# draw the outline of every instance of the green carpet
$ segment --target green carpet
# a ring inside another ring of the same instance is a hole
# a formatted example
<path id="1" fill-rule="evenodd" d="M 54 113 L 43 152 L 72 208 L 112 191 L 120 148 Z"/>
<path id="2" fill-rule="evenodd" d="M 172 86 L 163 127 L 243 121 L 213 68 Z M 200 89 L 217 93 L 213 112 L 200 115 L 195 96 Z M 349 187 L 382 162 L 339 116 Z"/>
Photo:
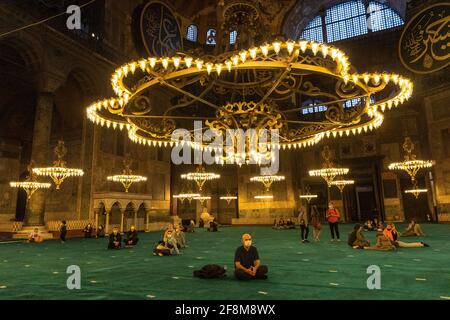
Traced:
<path id="1" fill-rule="evenodd" d="M 184 250 L 182 256 L 152 257 L 153 244 L 161 237 L 162 232 L 140 233 L 140 244 L 136 248 L 113 251 L 106 250 L 107 239 L 72 239 L 63 245 L 58 241 L 48 241 L 42 244 L 26 244 L 22 243 L 0 244 L 0 299 L 259 299 L 371 299 L 450 299 L 450 225 L 423 225 L 426 236 L 423 240 L 430 244 L 431 248 L 406 248 L 391 252 L 382 252 L 355 250 L 348 247 L 345 241 L 352 225 L 341 225 L 342 241 L 338 243 L 330 243 L 328 226 L 324 226 L 321 243 L 302 244 L 299 240 L 299 230 L 273 230 L 268 227 L 224 227 L 217 233 L 211 233 L 201 230 L 187 236 L 190 247 Z M 238 283 L 233 276 L 233 263 L 234 251 L 240 242 L 240 235 L 245 232 L 251 233 L 263 263 L 269 266 L 269 279 Z M 192 272 L 209 262 L 227 266 L 229 275 L 224 279 L 204 280 L 192 277 Z M 66 270 L 69 265 L 77 265 L 81 268 L 82 290 L 68 290 L 66 286 L 67 275 Z M 369 265 L 378 265 L 381 269 L 381 290 L 369 290 L 366 285 L 367 277 L 366 270 Z M 366 232 L 366 237 L 373 241 L 375 237 L 375 232 Z M 416 241 L 418 238 L 405 238 L 406 241 Z"/>

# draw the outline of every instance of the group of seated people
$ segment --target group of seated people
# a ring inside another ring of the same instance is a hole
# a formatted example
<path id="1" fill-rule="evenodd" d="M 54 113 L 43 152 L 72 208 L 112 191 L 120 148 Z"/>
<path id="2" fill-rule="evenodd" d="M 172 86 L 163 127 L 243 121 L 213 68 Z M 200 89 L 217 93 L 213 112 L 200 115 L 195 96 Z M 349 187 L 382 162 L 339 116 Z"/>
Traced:
<path id="1" fill-rule="evenodd" d="M 209 226 L 206 225 L 207 227 L 207 231 L 216 232 L 218 231 L 218 223 L 216 219 L 217 218 L 211 218 L 209 222 Z M 205 228 L 205 221 L 201 218 L 199 220 L 199 228 Z"/>
<path id="2" fill-rule="evenodd" d="M 89 222 L 83 230 L 84 236 L 86 238 L 90 238 L 93 236 L 92 234 L 94 230 L 93 226 Z M 104 226 L 100 224 L 97 229 L 95 233 L 95 237 L 98 238 L 106 237 L 105 236 L 105 230 Z"/>
<path id="3" fill-rule="evenodd" d="M 369 231 L 377 231 L 379 229 L 380 225 L 380 224 L 376 218 L 373 219 L 371 218 L 364 223 L 364 230 Z"/>
<path id="4" fill-rule="evenodd" d="M 281 230 L 284 229 L 295 229 L 295 223 L 289 218 L 288 217 L 285 221 L 283 217 L 282 217 L 277 220 L 277 219 L 274 220 L 273 229 Z"/>
<path id="5" fill-rule="evenodd" d="M 382 223 L 378 224 L 376 239 L 376 244 L 372 246 L 369 240 L 366 239 L 364 235 L 364 225 L 356 224 L 353 230 L 349 235 L 348 240 L 348 244 L 355 249 L 375 250 L 382 251 L 389 251 L 398 248 L 410 248 L 429 247 L 429 245 L 423 242 L 404 242 L 397 239 L 401 236 L 409 236 L 413 235 L 418 236 L 423 236 L 424 234 L 421 229 L 420 225 L 413 220 L 408 227 L 403 233 L 399 233 L 396 229 L 394 223 L 388 223 L 385 229 Z"/>
<path id="6" fill-rule="evenodd" d="M 175 252 L 177 255 L 181 255 L 180 249 L 188 247 L 186 243 L 186 239 L 183 226 L 179 224 L 175 226 L 174 224 L 170 223 L 164 232 L 163 239 L 158 242 L 155 247 L 152 254 L 156 256 L 160 256 L 173 255 Z"/>
<path id="7" fill-rule="evenodd" d="M 122 247 L 122 236 L 117 227 L 114 227 L 112 232 L 109 236 L 108 249 L 121 249 Z M 125 248 L 131 248 L 135 246 L 138 242 L 138 240 L 139 240 L 137 231 L 135 228 L 135 226 L 131 226 L 130 230 L 125 234 L 127 237 L 123 240 Z"/>

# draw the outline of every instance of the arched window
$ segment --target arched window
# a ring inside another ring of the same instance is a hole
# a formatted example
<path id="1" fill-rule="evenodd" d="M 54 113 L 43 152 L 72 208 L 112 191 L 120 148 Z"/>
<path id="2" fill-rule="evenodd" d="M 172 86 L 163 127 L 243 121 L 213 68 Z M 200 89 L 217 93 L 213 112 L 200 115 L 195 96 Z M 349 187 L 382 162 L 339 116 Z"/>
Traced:
<path id="1" fill-rule="evenodd" d="M 230 44 L 232 45 L 236 43 L 237 37 L 237 31 L 232 31 L 230 34 Z"/>
<path id="2" fill-rule="evenodd" d="M 387 5 L 374 1 L 366 2 L 358 1 L 349 1 L 333 6 L 326 10 L 325 14 L 320 16 L 316 16 L 307 26 L 302 33 L 301 38 L 319 42 L 333 42 L 387 29 L 396 27 L 404 24 L 404 22 L 398 14 Z"/>
<path id="3" fill-rule="evenodd" d="M 188 26 L 186 35 L 186 39 L 190 41 L 194 42 L 198 41 L 197 40 L 198 33 L 197 26 L 192 24 Z"/>
<path id="4" fill-rule="evenodd" d="M 206 38 L 206 44 L 209 45 L 215 45 L 216 43 L 216 38 L 215 40 L 216 34 L 216 30 L 214 29 L 210 29 L 207 31 Z"/>

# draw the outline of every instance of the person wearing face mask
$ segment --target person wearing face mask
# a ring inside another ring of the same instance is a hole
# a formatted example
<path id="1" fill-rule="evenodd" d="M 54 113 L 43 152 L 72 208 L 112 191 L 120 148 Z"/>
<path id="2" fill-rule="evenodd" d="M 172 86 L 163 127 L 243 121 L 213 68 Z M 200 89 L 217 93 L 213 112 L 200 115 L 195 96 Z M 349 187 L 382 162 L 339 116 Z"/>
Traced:
<path id="1" fill-rule="evenodd" d="M 268 267 L 264 265 L 262 265 L 256 247 L 252 246 L 252 239 L 250 234 L 244 234 L 241 239 L 242 245 L 236 249 L 234 262 L 235 266 L 235 277 L 239 280 L 262 279 L 267 279 Z"/>
<path id="2" fill-rule="evenodd" d="M 329 206 L 326 212 L 326 217 L 328 221 L 330 227 L 331 235 L 331 241 L 335 241 L 335 237 L 336 235 L 337 241 L 340 241 L 338 222 L 340 218 L 340 214 L 337 208 L 334 208 L 334 204 L 331 202 L 329 202 Z"/>
<path id="3" fill-rule="evenodd" d="M 138 242 L 138 236 L 135 226 L 131 226 L 130 231 L 127 232 L 127 238 L 124 240 L 126 248 L 127 247 L 131 247 L 135 246 Z"/>
<path id="4" fill-rule="evenodd" d="M 120 249 L 121 247 L 121 242 L 122 240 L 121 235 L 118 231 L 118 227 L 114 227 L 112 232 L 109 237 L 108 249 Z"/>

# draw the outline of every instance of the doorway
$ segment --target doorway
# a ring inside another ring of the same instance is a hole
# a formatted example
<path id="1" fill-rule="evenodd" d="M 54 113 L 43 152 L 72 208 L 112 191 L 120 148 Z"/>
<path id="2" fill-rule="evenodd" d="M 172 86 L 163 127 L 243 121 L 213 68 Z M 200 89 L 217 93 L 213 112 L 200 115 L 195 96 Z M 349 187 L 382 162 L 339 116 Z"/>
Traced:
<path id="1" fill-rule="evenodd" d="M 418 221 L 427 221 L 427 217 L 428 213 L 431 217 L 431 212 L 428 203 L 428 193 L 421 193 L 417 199 L 415 198 L 413 194 L 408 194 L 404 192 L 405 190 L 412 189 L 411 183 L 411 179 L 400 179 L 401 188 L 402 192 L 402 197 L 405 219 L 407 221 L 414 219 Z M 425 186 L 425 182 L 423 177 L 421 178 L 417 178 L 418 184 L 420 186 Z"/>
<path id="2" fill-rule="evenodd" d="M 377 218 L 378 214 L 377 213 L 377 209 L 373 185 L 362 185 L 360 186 L 356 186 L 355 190 L 356 192 L 356 200 L 357 214 L 357 218 L 359 222 L 366 221 L 369 219 Z"/>

